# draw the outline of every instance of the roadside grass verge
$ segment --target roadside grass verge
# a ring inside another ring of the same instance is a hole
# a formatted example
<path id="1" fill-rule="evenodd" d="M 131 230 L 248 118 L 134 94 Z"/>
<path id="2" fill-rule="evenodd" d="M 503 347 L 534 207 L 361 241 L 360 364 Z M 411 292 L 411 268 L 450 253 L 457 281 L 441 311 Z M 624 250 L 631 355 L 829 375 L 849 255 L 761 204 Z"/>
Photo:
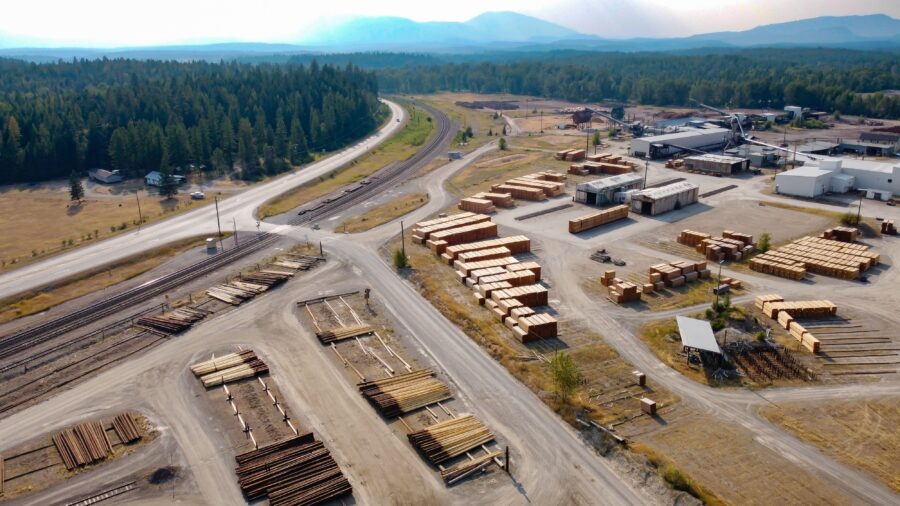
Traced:
<path id="1" fill-rule="evenodd" d="M 402 196 L 370 209 L 363 213 L 345 220 L 335 228 L 335 232 L 357 233 L 364 232 L 405 215 L 425 205 L 430 199 L 428 193 L 410 193 Z"/>
<path id="2" fill-rule="evenodd" d="M 305 203 L 318 199 L 344 186 L 364 179 L 392 163 L 405 160 L 415 154 L 419 146 L 423 145 L 435 131 L 434 120 L 423 110 L 413 106 L 404 105 L 408 112 L 408 120 L 402 129 L 391 138 L 359 158 L 319 178 L 279 195 L 261 206 L 256 214 L 261 218 L 275 216 L 289 211 Z"/>
<path id="3" fill-rule="evenodd" d="M 659 473 L 663 478 L 673 489 L 685 492 L 699 499 L 707 506 L 726 506 L 727 504 L 712 492 L 704 487 L 675 465 L 672 461 L 643 443 L 631 442 L 628 449 L 646 457 L 648 461 Z"/>

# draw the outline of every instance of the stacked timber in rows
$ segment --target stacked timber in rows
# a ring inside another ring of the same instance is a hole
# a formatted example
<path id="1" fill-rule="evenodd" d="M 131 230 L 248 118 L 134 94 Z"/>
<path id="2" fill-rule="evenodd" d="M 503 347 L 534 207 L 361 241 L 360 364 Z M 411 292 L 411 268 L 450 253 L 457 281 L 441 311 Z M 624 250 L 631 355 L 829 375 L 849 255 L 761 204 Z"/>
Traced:
<path id="1" fill-rule="evenodd" d="M 430 237 L 433 233 L 445 230 L 462 227 L 490 220 L 489 216 L 467 212 L 416 224 L 412 231 L 413 241 L 419 244 L 424 244 Z"/>
<path id="2" fill-rule="evenodd" d="M 481 192 L 474 195 L 472 198 L 488 200 L 496 207 L 509 208 L 514 206 L 513 198 L 510 194 L 504 193 Z"/>
<path id="3" fill-rule="evenodd" d="M 859 235 L 859 229 L 854 227 L 836 227 L 827 229 L 823 232 L 822 237 L 825 239 L 829 239 L 844 242 L 854 243 L 857 242 Z"/>
<path id="4" fill-rule="evenodd" d="M 504 246 L 500 246 L 493 248 L 485 249 L 460 253 L 456 261 L 462 263 L 496 259 L 499 258 L 509 257 L 512 253 L 510 249 Z"/>
<path id="5" fill-rule="evenodd" d="M 461 282 L 465 282 L 465 278 L 469 277 L 470 273 L 477 270 L 495 267 L 503 267 L 519 263 L 517 259 L 513 257 L 507 257 L 490 260 L 475 262 L 460 263 L 459 261 L 454 262 L 454 267 Z"/>
<path id="6" fill-rule="evenodd" d="M 675 169 L 680 169 L 684 167 L 684 160 L 682 159 L 671 159 L 666 161 L 665 166 L 666 168 Z"/>
<path id="7" fill-rule="evenodd" d="M 364 323 L 359 325 L 351 325 L 343 327 L 323 330 L 316 332 L 316 336 L 322 344 L 328 344 L 373 333 L 375 329 L 371 326 Z"/>
<path id="8" fill-rule="evenodd" d="M 567 176 L 565 174 L 552 170 L 547 170 L 536 173 L 530 174 L 524 177 L 535 179 L 548 181 L 555 182 L 564 182 L 567 180 Z"/>
<path id="9" fill-rule="evenodd" d="M 621 304 L 629 302 L 641 301 L 641 291 L 638 286 L 634 283 L 617 278 L 614 270 L 605 271 L 600 280 L 602 285 L 607 287 L 609 300 L 617 304 Z"/>
<path id="10" fill-rule="evenodd" d="M 294 273 L 268 267 L 267 268 L 241 275 L 239 280 L 235 280 L 209 288 L 206 293 L 211 297 L 233 305 L 238 305 L 284 282 L 294 275 Z M 269 265 L 295 270 L 307 270 L 318 263 L 319 258 L 291 255 L 284 258 L 277 259 Z"/>
<path id="11" fill-rule="evenodd" d="M 703 241 L 711 238 L 710 234 L 686 229 L 681 231 L 680 235 L 676 238 L 678 243 L 695 248 Z"/>
<path id="12" fill-rule="evenodd" d="M 535 284 L 536 278 L 533 272 L 529 270 L 511 272 L 505 271 L 495 274 L 479 277 L 476 282 L 471 277 L 466 279 L 466 284 L 486 297 L 490 296 L 482 292 L 481 287 L 495 283 L 504 282 L 511 287 Z"/>
<path id="13" fill-rule="evenodd" d="M 555 197 L 565 192 L 565 183 L 561 182 L 556 182 L 539 179 L 533 175 L 528 176 L 524 176 L 508 180 L 505 184 L 510 185 L 541 189 L 547 197 Z"/>
<path id="14" fill-rule="evenodd" d="M 505 299 L 516 299 L 523 305 L 531 307 L 538 306 L 544 306 L 548 304 L 548 290 L 542 285 L 536 284 L 514 287 L 497 290 L 492 292 L 490 298 L 495 302 L 499 302 Z"/>
<path id="15" fill-rule="evenodd" d="M 768 316 L 774 319 L 807 349 L 814 353 L 818 353 L 820 346 L 820 341 L 802 325 L 795 320 L 801 318 L 818 318 L 836 315 L 837 306 L 827 300 L 811 301 L 797 301 L 787 302 L 780 296 L 775 294 L 757 296 L 754 304 Z"/>
<path id="16" fill-rule="evenodd" d="M 139 326 L 148 328 L 171 334 L 179 332 L 191 327 L 195 323 L 204 318 L 208 313 L 204 311 L 189 307 L 182 307 L 158 316 L 150 315 L 139 318 L 136 323 Z"/>
<path id="17" fill-rule="evenodd" d="M 430 234 L 430 238 L 426 241 L 426 245 L 437 255 L 441 255 L 448 246 L 482 240 L 496 237 L 498 232 L 498 228 L 496 224 L 490 221 L 483 221 L 473 224 L 434 232 Z"/>
<path id="18" fill-rule="evenodd" d="M 64 430 L 52 436 L 53 442 L 67 470 L 72 470 L 78 467 L 92 464 L 105 458 L 114 451 L 101 422 L 85 422 Z"/>
<path id="19" fill-rule="evenodd" d="M 435 466 L 452 459 L 493 440 L 495 436 L 485 425 L 473 416 L 468 415 L 432 425 L 416 432 L 409 433 L 408 437 L 411 443 Z"/>
<path id="20" fill-rule="evenodd" d="M 236 473 L 239 485 L 246 498 L 250 501 L 267 498 L 271 506 L 288 505 L 314 505 L 331 501 L 352 492 L 352 487 L 323 443 L 315 440 L 312 434 L 308 433 L 285 440 L 236 456 Z"/>
<path id="21" fill-rule="evenodd" d="M 659 291 L 666 287 L 675 288 L 682 286 L 686 283 L 701 279 L 705 279 L 709 278 L 711 274 L 707 266 L 706 261 L 693 262 L 687 261 L 678 261 L 676 262 L 657 264 L 650 267 L 648 275 L 648 284 L 652 285 L 653 289 Z"/>
<path id="22" fill-rule="evenodd" d="M 622 219 L 627 218 L 629 213 L 629 206 L 623 205 L 618 205 L 610 208 L 577 218 L 570 220 L 568 227 L 569 233 L 575 234 L 613 222 Z"/>
<path id="23" fill-rule="evenodd" d="M 497 185 L 492 185 L 490 192 L 508 194 L 514 199 L 534 201 L 541 201 L 546 199 L 546 195 L 542 189 L 510 184 L 501 184 Z"/>
<path id="24" fill-rule="evenodd" d="M 302 255 L 292 255 L 288 254 L 275 260 L 271 265 L 287 268 L 289 269 L 306 271 L 315 266 L 319 262 L 319 258 Z"/>
<path id="25" fill-rule="evenodd" d="M 592 161 L 588 161 L 583 163 L 571 165 L 568 170 L 569 174 L 582 176 L 590 174 L 597 175 L 616 175 L 629 173 L 633 171 L 633 166 L 622 163 L 613 163 L 605 161 L 596 162 Z"/>
<path id="26" fill-rule="evenodd" d="M 509 250 L 511 254 L 517 254 L 530 252 L 531 248 L 531 243 L 529 237 L 522 235 L 510 237 L 501 238 L 449 246 L 445 250 L 441 256 L 443 260 L 452 265 L 455 260 L 463 253 L 501 247 L 505 247 Z"/>
<path id="27" fill-rule="evenodd" d="M 388 378 L 358 383 L 359 389 L 363 396 L 372 403 L 381 414 L 387 418 L 394 418 L 406 413 L 443 400 L 449 399 L 451 395 L 449 388 L 440 381 L 434 378 L 435 373 L 428 368 Z"/>
<path id="28" fill-rule="evenodd" d="M 129 444 L 142 438 L 143 434 L 143 430 L 136 422 L 132 414 L 127 412 L 119 415 L 114 418 L 112 424 L 115 431 L 121 442 L 125 444 Z"/>
<path id="29" fill-rule="evenodd" d="M 469 475 L 474 473 L 485 466 L 490 464 L 493 460 L 501 456 L 502 452 L 496 451 L 480 455 L 469 460 L 465 460 L 451 468 L 441 469 L 440 473 L 442 478 L 447 485 L 451 485 Z"/>
<path id="30" fill-rule="evenodd" d="M 881 224 L 881 233 L 887 235 L 897 235 L 897 230 L 894 224 L 894 220 L 884 220 Z"/>
<path id="31" fill-rule="evenodd" d="M 251 350 L 246 350 L 239 353 L 231 353 L 218 358 L 200 362 L 191 366 L 192 373 L 198 377 L 206 388 L 256 376 L 268 372 L 268 366 Z"/>
<path id="32" fill-rule="evenodd" d="M 583 159 L 585 156 L 585 150 L 581 149 L 569 149 L 558 151 L 555 155 L 555 159 L 563 161 L 577 161 Z"/>
<path id="33" fill-rule="evenodd" d="M 461 199 L 457 207 L 461 210 L 466 211 L 484 214 L 494 213 L 495 209 L 494 204 L 492 200 L 476 197 L 470 197 Z"/>
<path id="34" fill-rule="evenodd" d="M 801 268 L 804 276 L 806 271 L 843 279 L 857 279 L 862 272 L 879 263 L 880 257 L 877 253 L 868 251 L 868 246 L 807 236 L 782 247 L 757 256 L 751 260 L 750 265 L 753 270 L 774 274 L 792 279 L 803 279 L 799 273 Z M 791 269 L 784 269 L 785 265 Z"/>

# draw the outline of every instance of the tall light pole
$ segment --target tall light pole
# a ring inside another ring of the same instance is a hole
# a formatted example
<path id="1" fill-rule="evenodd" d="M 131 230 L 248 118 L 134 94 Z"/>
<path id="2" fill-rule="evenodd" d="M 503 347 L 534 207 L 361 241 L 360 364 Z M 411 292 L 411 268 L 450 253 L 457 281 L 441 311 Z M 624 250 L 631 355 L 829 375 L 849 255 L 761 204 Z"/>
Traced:
<path id="1" fill-rule="evenodd" d="M 721 282 L 722 276 L 721 278 L 722 265 L 724 264 L 724 260 L 719 261 L 718 278 L 717 283 L 714 289 L 715 295 L 716 295 L 715 302 L 714 310 L 718 313 L 719 291 L 719 287 L 721 286 Z"/>
<path id="2" fill-rule="evenodd" d="M 135 194 L 137 202 L 137 206 L 139 215 L 138 229 L 139 231 L 143 221 L 139 197 L 139 189 Z"/>
<path id="3" fill-rule="evenodd" d="M 646 189 L 646 186 L 649 168 L 649 159 L 648 157 L 645 161 L 645 167 L 644 178 L 643 182 L 642 189 Z"/>
<path id="4" fill-rule="evenodd" d="M 219 213 L 218 202 L 217 196 L 214 197 L 215 201 L 215 205 L 217 221 L 217 224 L 219 236 L 220 247 L 224 252 L 224 246 L 222 237 L 223 237 L 222 233 Z"/>

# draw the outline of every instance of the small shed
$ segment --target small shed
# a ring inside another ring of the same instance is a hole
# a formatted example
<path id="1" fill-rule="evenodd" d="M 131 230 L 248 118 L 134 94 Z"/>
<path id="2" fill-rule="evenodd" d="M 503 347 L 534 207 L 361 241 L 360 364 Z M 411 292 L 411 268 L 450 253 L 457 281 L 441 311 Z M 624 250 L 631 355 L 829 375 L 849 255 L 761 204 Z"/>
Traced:
<path id="1" fill-rule="evenodd" d="M 682 316 L 677 316 L 676 319 L 683 348 L 686 351 L 708 352 L 717 355 L 722 355 L 722 351 L 717 342 L 711 326 L 710 322 Z"/>
<path id="2" fill-rule="evenodd" d="M 816 197 L 825 193 L 829 187 L 832 174 L 832 171 L 813 166 L 804 166 L 791 170 L 776 174 L 776 192 L 780 194 L 811 198 Z"/>
<path id="3" fill-rule="evenodd" d="M 119 170 L 114 170 L 110 171 L 105 169 L 97 168 L 88 170 L 89 179 L 100 183 L 109 184 L 115 184 L 123 181 L 124 177 L 120 174 Z"/>
<path id="4" fill-rule="evenodd" d="M 591 205 L 605 205 L 614 203 L 616 193 L 621 193 L 640 188 L 642 183 L 642 176 L 635 173 L 628 173 L 611 176 L 579 184 L 576 187 L 576 202 Z"/>
<path id="5" fill-rule="evenodd" d="M 159 171 L 152 171 L 145 176 L 145 184 L 149 186 L 161 186 L 163 177 Z M 185 182 L 185 177 L 180 175 L 174 175 L 172 176 L 176 183 L 180 185 Z"/>
<path id="6" fill-rule="evenodd" d="M 699 186 L 686 181 L 681 181 L 657 188 L 650 188 L 633 193 L 631 197 L 632 212 L 653 216 L 681 208 L 697 202 L 699 198 Z"/>

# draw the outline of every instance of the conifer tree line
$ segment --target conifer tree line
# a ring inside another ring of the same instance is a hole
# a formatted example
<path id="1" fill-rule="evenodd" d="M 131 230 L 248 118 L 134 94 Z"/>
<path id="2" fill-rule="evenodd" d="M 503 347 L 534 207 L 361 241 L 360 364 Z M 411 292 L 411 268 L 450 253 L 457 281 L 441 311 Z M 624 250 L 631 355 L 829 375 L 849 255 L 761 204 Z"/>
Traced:
<path id="1" fill-rule="evenodd" d="M 277 173 L 309 160 L 312 152 L 337 148 L 370 132 L 377 126 L 380 114 L 376 76 L 352 66 L 338 67 L 316 64 L 283 66 L 196 62 L 188 63 L 100 59 L 38 64 L 0 58 L 0 184 L 61 178 L 93 168 L 117 169 L 129 177 L 141 177 L 149 171 L 175 167 L 225 171 L 236 170 L 240 177 L 250 180 Z"/>

